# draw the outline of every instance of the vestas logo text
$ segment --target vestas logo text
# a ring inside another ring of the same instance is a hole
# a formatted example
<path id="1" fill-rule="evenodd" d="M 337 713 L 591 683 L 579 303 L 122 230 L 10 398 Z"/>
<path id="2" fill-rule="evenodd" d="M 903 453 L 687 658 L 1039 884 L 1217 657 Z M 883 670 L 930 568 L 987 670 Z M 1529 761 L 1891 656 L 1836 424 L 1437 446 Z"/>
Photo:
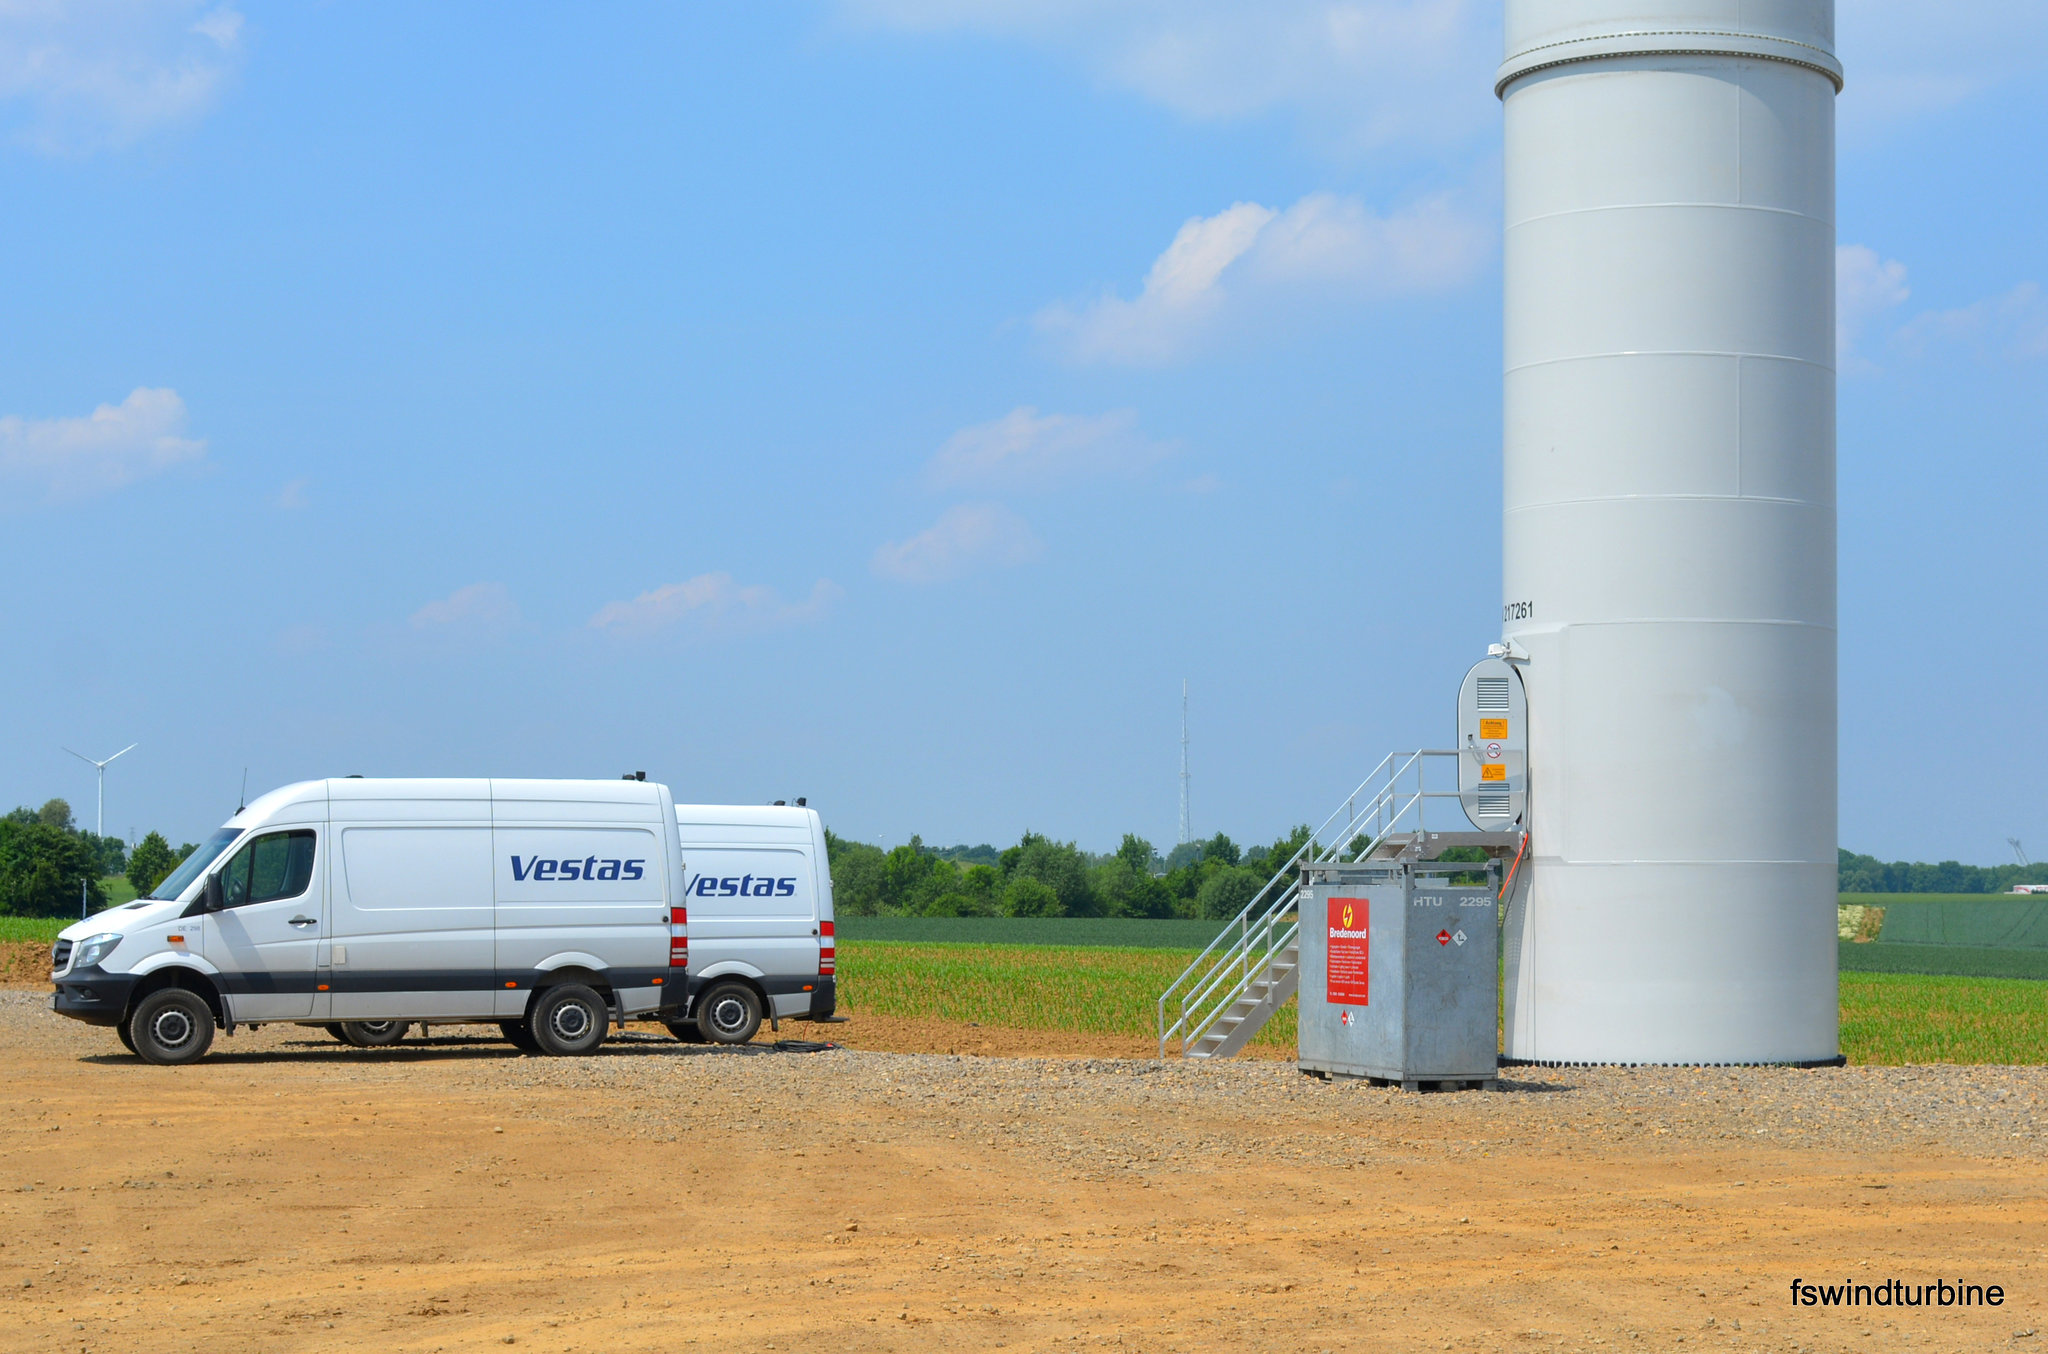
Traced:
<path id="1" fill-rule="evenodd" d="M 587 857 L 581 860 L 532 857 L 524 858 L 514 855 L 510 858 L 515 880 L 556 881 L 588 880 L 593 881 L 635 881 L 643 878 L 645 861 L 641 859 L 622 860 Z"/>
<path id="2" fill-rule="evenodd" d="M 720 896 L 789 897 L 795 895 L 795 877 L 781 878 L 745 875 L 737 878 L 702 876 L 697 877 L 688 889 L 688 893 L 700 896 Z"/>

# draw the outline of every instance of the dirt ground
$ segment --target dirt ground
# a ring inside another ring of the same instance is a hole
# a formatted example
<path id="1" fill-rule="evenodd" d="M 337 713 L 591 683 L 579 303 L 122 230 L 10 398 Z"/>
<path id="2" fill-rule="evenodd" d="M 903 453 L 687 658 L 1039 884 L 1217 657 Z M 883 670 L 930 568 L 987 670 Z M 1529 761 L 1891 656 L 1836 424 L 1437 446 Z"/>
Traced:
<path id="1" fill-rule="evenodd" d="M 0 1351 L 546 1350 L 1352 1350 L 2039 1350 L 2047 1346 L 2048 1075 L 2035 1068 L 1525 1071 L 1501 1094 L 1419 1095 L 1308 1080 L 1280 1061 L 1157 1064 L 1036 1034 L 859 1018 L 823 1031 L 851 1048 L 812 1054 L 714 1050 L 634 1031 L 591 1060 L 530 1059 L 464 1028 L 381 1052 L 346 1049 L 314 1030 L 275 1026 L 222 1039 L 203 1065 L 157 1070 L 126 1055 L 110 1033 L 55 1018 L 32 991 L 0 992 L 6 1088 L 0 1135 Z M 2002 1308 L 1845 1311 L 1791 1306 L 1789 1283 L 1893 1278 L 2003 1285 Z"/>

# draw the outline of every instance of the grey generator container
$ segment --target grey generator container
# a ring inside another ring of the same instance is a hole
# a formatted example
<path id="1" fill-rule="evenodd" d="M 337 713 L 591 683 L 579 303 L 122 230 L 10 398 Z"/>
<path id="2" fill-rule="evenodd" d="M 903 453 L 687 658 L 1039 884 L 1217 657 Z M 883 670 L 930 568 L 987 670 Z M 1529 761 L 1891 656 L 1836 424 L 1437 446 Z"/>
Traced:
<path id="1" fill-rule="evenodd" d="M 1365 1078 L 1420 1090 L 1423 1083 L 1491 1083 L 1498 1072 L 1499 937 L 1497 903 L 1499 863 L 1384 862 L 1308 866 L 1304 872 L 1300 935 L 1298 1054 L 1301 1071 L 1326 1077 Z M 1487 883 L 1453 885 L 1453 875 L 1484 874 Z"/>

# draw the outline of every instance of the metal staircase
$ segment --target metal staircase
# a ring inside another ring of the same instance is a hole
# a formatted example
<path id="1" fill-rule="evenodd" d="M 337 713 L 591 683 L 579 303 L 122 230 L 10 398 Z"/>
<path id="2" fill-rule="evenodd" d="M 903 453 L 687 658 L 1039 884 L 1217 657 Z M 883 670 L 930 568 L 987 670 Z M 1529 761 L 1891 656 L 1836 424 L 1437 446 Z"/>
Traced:
<path id="1" fill-rule="evenodd" d="M 1456 750 L 1427 749 L 1389 755 L 1325 821 L 1158 999 L 1159 1057 L 1166 1057 L 1171 1046 L 1192 1059 L 1235 1055 L 1298 990 L 1299 918 L 1297 902 L 1303 866 L 1368 859 L 1431 859 L 1453 846 L 1512 847 L 1520 833 L 1431 830 L 1427 823 L 1430 801 L 1458 800 Z M 1439 822 L 1465 817 L 1454 805 L 1448 815 L 1439 807 Z"/>

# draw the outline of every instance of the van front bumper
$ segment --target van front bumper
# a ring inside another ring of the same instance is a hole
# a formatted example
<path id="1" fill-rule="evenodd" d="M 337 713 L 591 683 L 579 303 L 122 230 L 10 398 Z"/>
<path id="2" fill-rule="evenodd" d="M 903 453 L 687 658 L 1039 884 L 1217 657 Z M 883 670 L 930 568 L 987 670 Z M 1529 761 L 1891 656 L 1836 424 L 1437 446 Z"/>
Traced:
<path id="1" fill-rule="evenodd" d="M 51 1008 L 54 1012 L 92 1025 L 117 1026 L 127 1011 L 129 998 L 138 979 L 132 974 L 108 973 L 98 966 L 53 977 L 54 992 L 51 999 Z"/>

